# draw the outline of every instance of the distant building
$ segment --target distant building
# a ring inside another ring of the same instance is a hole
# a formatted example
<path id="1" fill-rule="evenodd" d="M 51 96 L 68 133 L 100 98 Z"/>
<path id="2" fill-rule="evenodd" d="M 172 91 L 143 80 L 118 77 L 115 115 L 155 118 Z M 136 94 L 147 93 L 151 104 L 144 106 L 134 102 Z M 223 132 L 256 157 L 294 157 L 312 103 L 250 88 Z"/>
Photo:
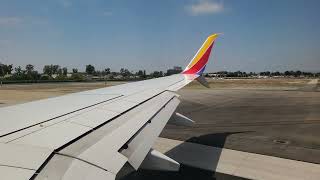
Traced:
<path id="1" fill-rule="evenodd" d="M 173 69 L 168 69 L 166 75 L 168 75 L 177 74 L 182 72 L 182 67 L 176 66 L 174 66 Z"/>
<path id="2" fill-rule="evenodd" d="M 124 79 L 123 75 L 119 74 L 119 75 L 114 76 L 114 79 L 119 80 L 123 80 Z"/>
<path id="3" fill-rule="evenodd" d="M 55 78 L 59 75 L 57 74 L 51 74 L 53 75 L 50 77 Z"/>
<path id="4" fill-rule="evenodd" d="M 216 73 L 207 73 L 207 76 L 210 77 L 220 77 L 220 74 Z"/>

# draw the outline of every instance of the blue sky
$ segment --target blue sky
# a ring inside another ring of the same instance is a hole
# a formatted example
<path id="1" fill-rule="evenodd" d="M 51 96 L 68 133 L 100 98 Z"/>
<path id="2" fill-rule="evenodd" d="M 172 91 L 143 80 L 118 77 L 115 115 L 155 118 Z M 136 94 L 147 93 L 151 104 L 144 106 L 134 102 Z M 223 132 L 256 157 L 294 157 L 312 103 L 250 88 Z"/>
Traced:
<path id="1" fill-rule="evenodd" d="M 98 70 L 108 67 L 116 71 L 122 67 L 134 70 L 145 69 L 149 71 L 158 70 L 165 70 L 175 65 L 185 66 L 209 34 L 221 31 L 224 35 L 218 39 L 206 71 L 216 71 L 225 70 L 234 71 L 238 70 L 247 71 L 278 71 L 291 70 L 320 71 L 319 33 L 320 29 L 320 1 L 316 0 L 186 0 L 108 0 L 30 0 L 26 1 L 18 0 L 0 0 L 0 62 L 24 66 L 28 63 L 34 64 L 38 70 L 42 70 L 44 64 L 57 64 L 71 68 L 75 67 L 83 70 L 85 65 L 89 63 L 94 64 Z"/>

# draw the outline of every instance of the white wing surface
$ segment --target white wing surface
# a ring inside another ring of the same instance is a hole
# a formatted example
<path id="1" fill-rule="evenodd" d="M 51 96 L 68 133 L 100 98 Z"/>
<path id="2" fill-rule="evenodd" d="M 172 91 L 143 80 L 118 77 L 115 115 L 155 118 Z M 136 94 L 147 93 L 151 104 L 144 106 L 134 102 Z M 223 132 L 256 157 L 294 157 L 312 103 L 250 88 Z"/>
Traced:
<path id="1" fill-rule="evenodd" d="M 183 87 L 201 75 L 208 60 L 212 46 L 217 35 L 208 36 L 208 38 L 183 73 L 170 76 L 93 90 L 56 97 L 8 107 L 0 108 L 1 121 L 0 132 L 0 173 L 3 179 L 46 179 L 50 180 L 61 179 L 114 179 L 122 167 L 127 163 L 134 168 L 138 169 L 150 150 L 155 140 L 159 135 L 179 104 L 178 95 L 174 92 Z"/>

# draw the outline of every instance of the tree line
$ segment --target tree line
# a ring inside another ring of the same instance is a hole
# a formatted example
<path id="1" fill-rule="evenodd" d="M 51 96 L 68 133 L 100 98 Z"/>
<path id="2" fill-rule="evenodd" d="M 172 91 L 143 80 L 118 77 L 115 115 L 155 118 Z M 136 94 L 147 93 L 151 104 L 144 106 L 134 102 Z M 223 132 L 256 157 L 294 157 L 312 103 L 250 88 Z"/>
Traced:
<path id="1" fill-rule="evenodd" d="M 161 71 L 155 71 L 147 74 L 145 70 L 139 70 L 135 72 L 129 70 L 125 68 L 121 68 L 118 72 L 114 71 L 107 67 L 102 70 L 97 70 L 93 65 L 89 64 L 85 66 L 85 72 L 79 72 L 77 68 L 73 68 L 70 70 L 66 67 L 62 67 L 59 65 L 45 65 L 42 70 L 42 72 L 38 72 L 32 64 L 28 64 L 23 68 L 20 66 L 15 67 L 11 64 L 0 64 L 0 81 L 18 81 L 22 80 L 41 81 L 50 81 L 54 80 L 59 81 L 71 81 L 98 80 L 137 80 L 144 79 L 161 77 L 173 74 L 179 73 L 182 71 L 181 67 L 174 67 L 173 69 L 169 69 L 165 72 Z M 289 71 L 281 72 L 277 71 L 273 72 L 268 71 L 256 73 L 257 72 L 251 72 L 235 71 L 237 72 L 222 71 L 211 73 L 206 73 L 205 76 L 210 77 L 255 77 L 259 76 L 270 77 L 320 77 L 320 73 L 305 72 L 297 70 L 299 71 Z"/>
<path id="2" fill-rule="evenodd" d="M 126 68 L 122 68 L 117 72 L 113 71 L 112 72 L 110 68 L 106 68 L 102 70 L 97 70 L 93 65 L 89 64 L 85 66 L 85 72 L 79 72 L 77 68 L 73 68 L 70 70 L 66 67 L 62 67 L 59 65 L 45 65 L 42 70 L 42 72 L 39 72 L 36 70 L 34 65 L 30 64 L 26 65 L 23 69 L 20 65 L 14 68 L 12 64 L 0 64 L 0 79 L 3 81 L 7 80 L 8 81 L 30 80 L 34 81 L 38 81 L 45 80 L 45 81 L 56 80 L 64 81 L 65 80 L 76 81 L 93 80 L 91 79 L 99 80 L 103 80 L 107 79 L 111 80 L 114 79 L 121 80 L 142 79 L 160 77 L 168 75 L 162 71 L 155 71 L 151 73 L 147 74 L 145 70 L 139 70 L 136 72 L 130 71 Z"/>
<path id="3" fill-rule="evenodd" d="M 294 71 L 290 70 L 292 71 L 287 71 L 281 72 L 277 71 L 273 72 L 267 71 L 257 73 L 255 72 L 250 72 L 236 71 L 234 72 L 222 71 L 211 73 L 206 73 L 206 75 L 204 76 L 211 77 L 252 77 L 275 77 L 316 77 L 320 77 L 320 72 L 316 73 L 299 71 L 300 70 Z"/>

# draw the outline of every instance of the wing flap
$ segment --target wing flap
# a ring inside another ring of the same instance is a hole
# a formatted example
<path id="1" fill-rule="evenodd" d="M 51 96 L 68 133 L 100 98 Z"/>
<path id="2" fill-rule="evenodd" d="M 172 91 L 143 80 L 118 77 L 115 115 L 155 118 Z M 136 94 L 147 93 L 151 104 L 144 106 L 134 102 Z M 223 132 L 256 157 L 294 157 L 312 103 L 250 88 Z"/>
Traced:
<path id="1" fill-rule="evenodd" d="M 38 147 L 21 145 L 7 144 L 0 143 L 0 152 L 1 156 L 0 161 L 0 167 L 1 165 L 20 168 L 35 170 L 34 171 L 38 169 L 47 158 L 49 157 L 53 150 L 52 149 L 42 148 Z M 11 155 L 14 154 L 14 156 Z"/>
<path id="2" fill-rule="evenodd" d="M 53 120 L 42 123 L 39 124 L 22 130 L 10 134 L 2 137 L 0 138 L 0 142 L 4 143 L 8 143 L 12 141 L 20 138 L 33 133 L 49 127 L 53 125 L 64 121 L 69 118 L 70 118 L 75 115 L 70 114 L 59 118 L 53 119 Z"/>
<path id="3" fill-rule="evenodd" d="M 41 129 L 40 131 L 34 132 L 30 134 L 17 139 L 10 142 L 12 144 L 20 144 L 36 146 L 40 147 L 44 147 L 52 149 L 57 149 L 63 145 L 68 143 L 79 136 L 91 130 L 91 128 L 84 126 L 68 122 L 62 122 L 51 126 L 48 128 Z"/>
<path id="4" fill-rule="evenodd" d="M 138 93 L 131 95 L 125 97 L 125 100 L 128 101 L 138 103 L 140 103 L 147 100 L 152 97 L 163 92 L 164 90 L 165 89 L 158 88 L 156 89 L 154 89 L 142 91 Z"/>
<path id="5" fill-rule="evenodd" d="M 42 180 L 44 179 L 49 180 L 72 180 L 70 179 L 81 180 L 114 180 L 116 175 L 108 171 L 87 162 L 85 162 L 81 160 L 66 156 L 58 154 L 56 154 L 45 167 L 41 170 L 37 176 L 33 176 L 37 179 Z"/>
<path id="6" fill-rule="evenodd" d="M 8 180 L 26 180 L 30 179 L 35 172 L 35 170 L 26 169 L 13 167 L 5 166 L 0 165 L 0 169 L 1 179 Z"/>
<path id="7" fill-rule="evenodd" d="M 136 134 L 133 139 L 132 138 L 128 144 L 128 148 L 121 151 L 121 153 L 125 155 L 128 159 L 128 161 L 135 169 L 139 168 L 142 162 L 148 153 L 154 142 L 159 135 L 169 119 L 174 112 L 176 108 L 180 102 L 177 98 L 174 98 L 171 100 L 157 113 L 154 116 L 147 125 Z"/>
<path id="8" fill-rule="evenodd" d="M 100 109 L 116 112 L 120 113 L 124 112 L 129 109 L 133 108 L 135 106 L 139 104 L 137 103 L 126 101 L 126 100 L 124 97 L 123 99 L 119 99 L 119 100 L 108 103 L 105 104 L 98 107 Z"/>
<path id="9" fill-rule="evenodd" d="M 87 126 L 91 128 L 94 128 L 119 115 L 119 113 L 117 112 L 107 110 L 96 108 L 92 110 L 79 115 L 71 118 L 67 120 L 69 122 L 82 125 L 85 126 Z"/>
<path id="10" fill-rule="evenodd" d="M 157 114 L 160 109 L 176 95 L 170 92 L 165 92 L 144 103 L 108 123 L 104 126 L 95 130 L 91 133 L 65 148 L 60 151 L 59 153 L 80 159 L 91 163 L 108 170 L 113 173 L 117 173 L 121 168 L 127 160 L 127 158 L 118 152 L 145 124 Z M 162 129 L 161 127 L 158 128 Z"/>

